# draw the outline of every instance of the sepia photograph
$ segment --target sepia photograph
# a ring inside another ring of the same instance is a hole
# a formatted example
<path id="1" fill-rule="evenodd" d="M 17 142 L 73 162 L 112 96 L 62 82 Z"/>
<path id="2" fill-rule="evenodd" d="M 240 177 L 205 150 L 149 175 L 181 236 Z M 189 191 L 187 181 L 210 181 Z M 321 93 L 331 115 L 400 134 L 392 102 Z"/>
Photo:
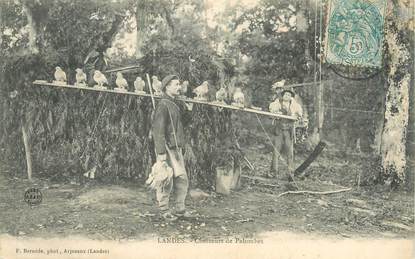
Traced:
<path id="1" fill-rule="evenodd" d="M 157 258 L 280 258 L 359 258 L 398 259 L 415 258 L 414 228 L 415 124 L 415 2 L 410 0 L 0 0 L 0 259 Z"/>

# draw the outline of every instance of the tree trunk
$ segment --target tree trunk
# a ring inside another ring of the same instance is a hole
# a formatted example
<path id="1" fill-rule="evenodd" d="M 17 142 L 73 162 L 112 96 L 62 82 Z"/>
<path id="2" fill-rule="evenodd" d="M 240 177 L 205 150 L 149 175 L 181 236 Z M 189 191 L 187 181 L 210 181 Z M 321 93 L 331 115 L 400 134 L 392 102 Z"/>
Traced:
<path id="1" fill-rule="evenodd" d="M 0 49 L 2 45 L 2 40 L 3 32 L 4 28 L 3 30 L 3 14 L 2 12 L 3 6 L 2 7 L 3 3 L 1 2 L 0 3 Z"/>
<path id="2" fill-rule="evenodd" d="M 407 178 L 407 182 L 409 189 L 413 190 L 414 186 L 415 166 L 415 89 L 414 85 L 415 81 L 412 76 L 410 92 L 409 105 L 409 122 L 407 140 L 407 172 L 406 174 Z M 412 51 L 411 56 L 414 57 L 414 47 L 411 48 Z M 415 44 L 413 41 L 412 44 L 413 45 Z"/>
<path id="3" fill-rule="evenodd" d="M 374 136 L 373 144 L 371 146 L 373 154 L 378 155 L 380 155 L 381 149 L 382 138 L 382 134 L 384 123 L 383 116 L 378 116 L 378 118 L 376 121 L 375 131 Z M 383 111 L 382 111 L 383 113 L 385 112 Z"/>
<path id="4" fill-rule="evenodd" d="M 27 167 L 27 171 L 28 179 L 31 180 L 32 180 L 32 160 L 30 144 L 29 138 L 27 132 L 26 128 L 24 125 L 20 128 L 22 129 L 22 134 L 25 150 L 26 159 Z"/>
<path id="5" fill-rule="evenodd" d="M 415 104 L 414 105 L 415 99 L 415 90 L 412 86 L 411 91 L 411 95 L 410 114 L 409 123 L 407 141 L 407 163 L 408 163 L 406 176 L 407 176 L 408 181 L 407 181 L 409 189 L 413 190 L 414 186 L 415 166 L 415 106 L 414 108 Z M 413 82 L 412 85 L 413 86 Z"/>
<path id="6" fill-rule="evenodd" d="M 310 139 L 311 144 L 316 145 L 319 143 L 322 137 L 322 128 L 324 119 L 324 115 L 323 94 L 323 83 L 321 83 L 317 82 L 314 86 L 314 115 L 315 121 L 312 134 L 309 139 Z"/>
<path id="7" fill-rule="evenodd" d="M 386 22 L 385 35 L 388 48 L 388 57 L 389 66 L 387 82 L 388 86 L 386 94 L 384 122 L 381 147 L 381 167 L 382 167 L 380 180 L 389 183 L 396 184 L 405 182 L 406 158 L 406 142 L 409 113 L 409 90 L 411 79 L 410 68 L 409 64 L 410 58 L 408 47 L 401 37 L 402 30 L 399 26 L 398 21 L 394 17 Z"/>
<path id="8" fill-rule="evenodd" d="M 144 55 L 142 52 L 142 48 L 144 45 L 144 40 L 146 36 L 145 31 L 148 21 L 148 17 L 149 15 L 146 7 L 147 3 L 147 1 L 146 0 L 142 0 L 137 4 L 136 11 L 136 24 L 137 28 L 136 43 L 136 58 L 139 59 L 143 57 Z"/>
<path id="9" fill-rule="evenodd" d="M 37 43 L 38 34 L 36 21 L 33 15 L 32 9 L 27 1 L 22 1 L 22 9 L 26 15 L 28 24 L 29 32 L 29 52 L 31 55 L 35 55 L 39 53 L 39 49 Z M 27 126 L 26 128 L 27 123 L 25 118 L 21 123 L 21 127 L 26 159 L 27 171 L 28 179 L 32 181 L 32 158 L 30 142 L 30 137 L 28 134 Z"/>
<path id="10" fill-rule="evenodd" d="M 26 1 L 22 1 L 22 8 L 27 17 L 29 32 L 29 49 L 30 53 L 35 54 L 39 53 L 39 50 L 37 44 L 37 38 L 38 34 L 37 31 L 36 22 L 33 16 L 32 10 L 31 9 Z"/>

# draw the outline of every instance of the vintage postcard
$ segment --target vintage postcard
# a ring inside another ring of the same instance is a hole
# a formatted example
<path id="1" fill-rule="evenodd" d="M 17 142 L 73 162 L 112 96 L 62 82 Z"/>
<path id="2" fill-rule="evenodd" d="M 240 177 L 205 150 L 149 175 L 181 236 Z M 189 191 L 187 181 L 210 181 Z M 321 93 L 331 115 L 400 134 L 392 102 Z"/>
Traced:
<path id="1" fill-rule="evenodd" d="M 415 29 L 414 2 L 408 0 L 0 0 L 0 259 L 157 258 L 319 258 L 414 258 L 415 91 L 414 82 L 414 51 Z"/>

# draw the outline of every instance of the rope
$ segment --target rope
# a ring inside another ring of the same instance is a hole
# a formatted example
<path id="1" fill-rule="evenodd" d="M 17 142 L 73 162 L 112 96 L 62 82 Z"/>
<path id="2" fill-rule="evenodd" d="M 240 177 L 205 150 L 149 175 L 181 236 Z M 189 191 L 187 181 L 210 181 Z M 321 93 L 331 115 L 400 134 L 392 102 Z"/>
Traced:
<path id="1" fill-rule="evenodd" d="M 368 76 L 364 77 L 351 77 L 341 73 L 341 72 L 334 67 L 336 66 L 330 65 L 329 66 L 329 67 L 336 75 L 345 79 L 357 81 L 363 81 L 371 79 L 380 74 L 383 70 L 383 68 L 375 70 L 373 73 Z"/>
<path id="2" fill-rule="evenodd" d="M 91 135 L 90 133 L 90 137 L 87 142 L 81 156 L 80 155 L 81 160 L 82 158 L 85 154 L 87 148 L 90 142 L 95 136 L 96 129 L 99 121 L 102 115 L 105 108 L 105 104 L 107 96 L 105 94 L 103 103 L 101 109 L 101 110 L 96 121 L 95 121 L 93 129 Z"/>
<path id="3" fill-rule="evenodd" d="M 257 117 L 259 116 L 255 114 L 258 121 L 261 127 L 267 138 L 271 144 L 275 152 L 278 153 L 279 156 L 281 154 L 279 153 L 274 145 L 272 140 L 271 139 L 269 135 L 265 129 L 259 117 Z M 289 164 L 285 162 L 285 161 L 284 159 L 283 161 L 288 165 Z"/>
<path id="4" fill-rule="evenodd" d="M 317 57 L 317 39 L 316 41 L 317 35 L 317 1 L 315 1 L 315 5 L 314 24 L 314 58 L 314 84 L 316 84 L 317 80 L 317 73 L 316 75 L 317 69 L 317 63 L 316 65 Z"/>
<path id="5" fill-rule="evenodd" d="M 330 108 L 334 110 L 345 111 L 357 112 L 366 113 L 383 114 L 383 112 L 373 111 L 357 109 L 341 108 L 335 107 L 337 106 L 324 105 L 325 108 Z M 303 105 L 303 107 L 314 107 L 311 105 Z"/>
<path id="6" fill-rule="evenodd" d="M 320 85 L 321 87 L 322 75 L 322 55 L 321 51 L 322 47 L 322 29 L 323 11 L 323 3 L 322 1 L 320 5 L 320 9 L 319 26 L 320 26 L 319 31 L 319 40 L 320 46 L 319 51 L 320 55 L 319 62 L 319 79 Z M 317 5 L 317 0 L 316 3 Z"/>
<path id="7" fill-rule="evenodd" d="M 337 108 L 333 106 L 325 106 L 326 108 L 330 108 L 334 110 L 345 111 L 360 112 L 365 113 L 382 114 L 382 112 L 371 111 L 365 110 L 354 109 L 342 108 Z"/>
<path id="8" fill-rule="evenodd" d="M 178 152 L 181 158 L 183 162 L 184 160 L 184 158 L 182 153 L 178 145 L 178 143 L 176 135 L 174 122 L 172 118 L 172 116 L 170 110 L 168 106 L 166 106 L 167 108 L 168 114 L 169 112 L 170 121 L 172 126 L 173 132 L 173 134 L 175 141 L 177 152 L 177 154 Z M 167 99 L 165 100 L 167 100 L 174 104 L 179 108 L 176 103 L 173 102 Z"/>
<path id="9" fill-rule="evenodd" d="M 319 87 L 321 91 L 323 90 L 322 85 L 322 55 L 321 51 L 322 47 L 322 29 L 323 11 L 323 2 L 321 2 L 320 7 L 319 24 L 320 22 L 319 35 L 319 41 L 320 45 L 319 51 L 320 55 L 319 60 Z M 320 99 L 319 97 L 319 106 L 322 107 L 323 97 L 322 95 Z M 317 4 L 317 1 L 316 2 Z"/>
<path id="10" fill-rule="evenodd" d="M 284 158 L 278 151 L 274 145 L 269 135 L 265 129 L 260 119 L 256 113 L 255 115 L 262 129 L 272 146 L 274 150 L 285 164 L 286 165 L 288 166 L 288 163 Z M 289 174 L 289 175 L 291 179 L 295 185 L 298 190 L 299 188 L 296 182 L 291 174 Z M 296 137 L 294 136 L 293 136 L 294 138 Z"/>

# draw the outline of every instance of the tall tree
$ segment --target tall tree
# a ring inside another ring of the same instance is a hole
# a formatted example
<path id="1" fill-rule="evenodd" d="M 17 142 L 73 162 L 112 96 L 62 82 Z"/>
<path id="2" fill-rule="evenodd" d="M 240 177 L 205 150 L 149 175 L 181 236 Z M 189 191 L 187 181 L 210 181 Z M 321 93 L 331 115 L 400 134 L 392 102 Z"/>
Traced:
<path id="1" fill-rule="evenodd" d="M 242 30 L 238 44 L 242 54 L 248 57 L 246 64 L 246 74 L 249 78 L 248 86 L 252 88 L 255 99 L 253 101 L 262 106 L 267 106 L 272 95 L 271 85 L 278 80 L 287 80 L 287 84 L 302 82 L 308 73 L 306 65 L 306 59 L 304 52 L 307 43 L 304 37 L 304 31 L 297 31 L 296 20 L 297 14 L 301 12 L 300 5 L 304 4 L 299 1 L 277 1 L 270 0 L 263 1 L 256 7 L 245 12 L 238 20 L 236 30 Z"/>
<path id="2" fill-rule="evenodd" d="M 31 163 L 30 155 L 31 151 L 39 158 L 39 150 L 44 150 L 48 146 L 69 140 L 74 142 L 70 132 L 76 127 L 74 116 L 79 110 L 73 110 L 73 106 L 69 100 L 65 98 L 60 99 L 59 95 L 49 96 L 46 91 L 40 93 L 35 91 L 31 85 L 35 79 L 52 79 L 53 71 L 56 65 L 62 66 L 67 72 L 69 82 L 73 82 L 73 70 L 78 67 L 83 67 L 85 58 L 92 49 L 101 55 L 110 47 L 113 39 L 123 21 L 127 18 L 130 5 L 125 1 L 121 2 L 83 1 L 61 0 L 57 1 L 35 0 L 22 0 L 20 1 L 1 1 L 2 11 L 2 30 L 7 33 L 2 35 L 2 54 L 7 58 L 2 58 L 1 66 L 2 70 L 1 98 L 4 106 L 1 126 L 4 133 L 2 137 L 2 144 L 6 144 L 8 156 L 17 158 L 12 162 L 22 163 L 25 159 L 18 159 L 23 141 L 27 156 L 28 172 Z M 95 113 L 94 108 L 87 112 L 83 111 L 83 115 L 87 116 Z M 90 103 L 101 101 L 93 98 Z M 87 130 L 81 128 L 82 134 Z M 22 140 L 18 133 L 23 134 Z M 60 103 L 55 106 L 50 104 Z"/>
<path id="3" fill-rule="evenodd" d="M 412 77 L 411 56 L 409 50 L 409 40 L 408 35 L 402 37 L 407 29 L 396 11 L 399 7 L 397 3 L 392 2 L 388 2 L 388 11 L 385 32 L 388 53 L 387 57 L 388 67 L 387 90 L 386 95 L 385 123 L 383 128 L 381 148 L 382 164 L 381 180 L 385 180 L 395 186 L 400 183 L 405 182 L 406 178 L 405 174 L 407 165 L 406 156 L 406 143 L 408 134 L 409 106 L 409 97 Z"/>

